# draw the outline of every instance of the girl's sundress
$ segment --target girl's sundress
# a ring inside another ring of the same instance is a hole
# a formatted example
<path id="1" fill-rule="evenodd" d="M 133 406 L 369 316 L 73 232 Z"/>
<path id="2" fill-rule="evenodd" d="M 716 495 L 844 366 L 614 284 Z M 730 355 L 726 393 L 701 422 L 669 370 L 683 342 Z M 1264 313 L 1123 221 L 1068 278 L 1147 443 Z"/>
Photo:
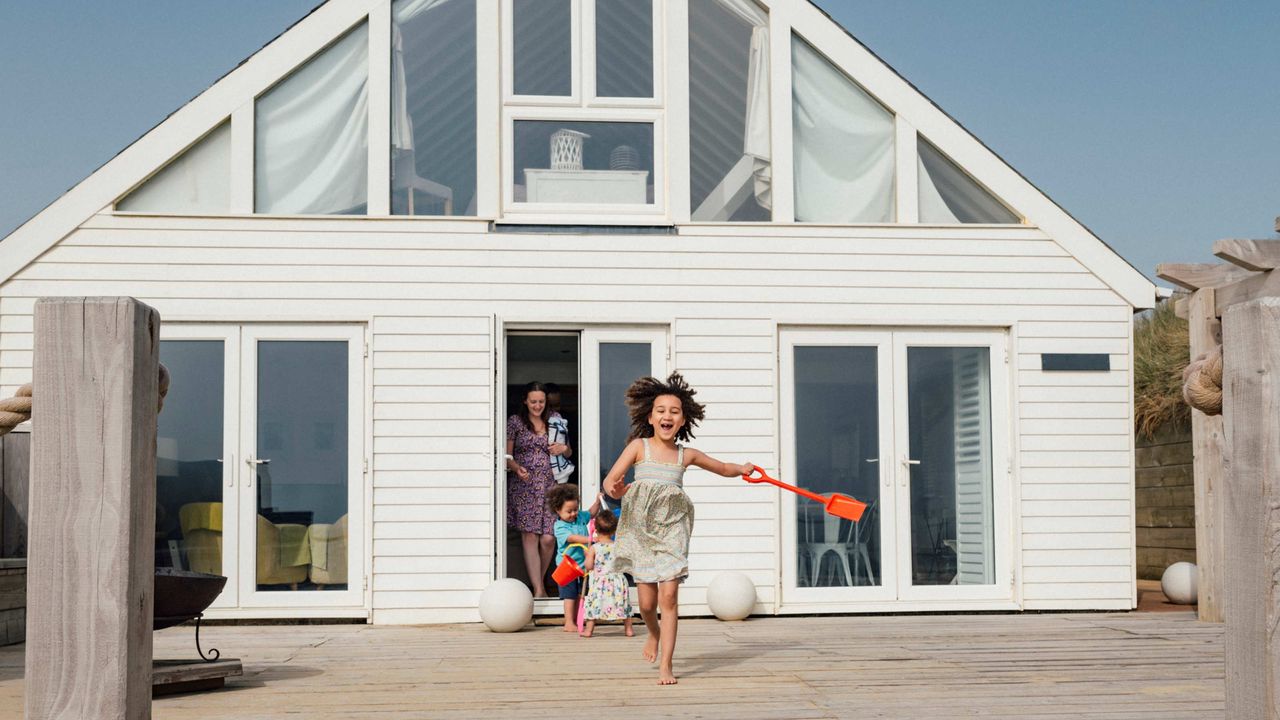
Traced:
<path id="1" fill-rule="evenodd" d="M 635 465 L 635 480 L 623 497 L 622 510 L 617 535 L 614 570 L 629 573 L 637 583 L 652 583 L 684 580 L 688 574 L 688 553 L 694 518 L 693 504 L 681 487 L 685 469 L 683 461 L 683 446 L 679 444 L 676 463 L 655 462 L 652 458 L 647 437 L 644 443 L 644 459 Z"/>
<path id="2" fill-rule="evenodd" d="M 589 576 L 589 588 L 585 602 L 585 618 L 591 620 L 619 620 L 631 617 L 632 611 L 629 600 L 628 587 L 624 576 L 615 570 L 615 543 L 597 543 L 592 544 L 594 552 L 594 564 Z"/>

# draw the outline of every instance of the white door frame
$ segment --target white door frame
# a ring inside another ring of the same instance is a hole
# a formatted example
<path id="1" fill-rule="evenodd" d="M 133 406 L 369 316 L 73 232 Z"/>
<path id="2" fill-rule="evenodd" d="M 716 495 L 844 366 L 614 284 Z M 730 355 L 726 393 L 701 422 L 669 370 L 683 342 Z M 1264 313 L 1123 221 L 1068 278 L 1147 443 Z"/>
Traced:
<path id="1" fill-rule="evenodd" d="M 781 423 L 784 481 L 797 480 L 796 445 L 794 348 L 798 346 L 873 346 L 877 348 L 877 394 L 879 403 L 881 572 L 878 585 L 824 588 L 799 587 L 797 581 L 797 544 L 795 516 L 799 498 L 783 491 L 780 507 L 783 605 L 839 607 L 865 602 L 882 606 L 886 602 L 923 607 L 958 602 L 999 602 L 1003 605 L 1014 600 L 1013 563 L 1014 534 L 1011 459 L 1013 433 L 1009 403 L 1011 375 L 1005 360 L 1009 340 L 1006 331 L 983 329 L 951 329 L 941 330 L 857 327 L 845 329 L 781 328 L 779 332 Z M 906 462 L 909 445 L 907 401 L 907 351 L 908 347 L 989 347 L 995 577 L 991 585 L 916 586 L 912 584 L 909 467 Z"/>
<path id="2" fill-rule="evenodd" d="M 580 373 L 581 429 L 577 436 L 578 447 L 582 448 L 583 464 L 580 475 L 581 496 L 588 506 L 601 489 L 600 483 L 606 467 L 612 467 L 617 457 L 601 457 L 600 436 L 600 414 L 602 403 L 599 395 L 600 373 L 600 348 L 601 344 L 620 343 L 650 344 L 650 373 L 660 378 L 666 378 L 668 358 L 668 331 L 667 327 L 652 326 L 623 328 L 613 327 L 593 327 L 582 330 L 580 345 Z"/>
<path id="3" fill-rule="evenodd" d="M 242 325 L 240 381 L 241 393 L 240 454 L 237 464 L 243 481 L 238 483 L 242 510 L 239 514 L 241 545 L 239 571 L 241 608 L 276 608 L 363 607 L 365 603 L 364 581 L 365 575 L 365 476 L 363 471 L 365 434 L 364 325 Z M 249 464 L 259 459 L 256 447 L 257 342 L 262 341 L 346 341 L 348 362 L 348 433 L 347 487 L 348 539 L 348 581 L 346 590 L 300 591 L 258 591 L 256 585 L 256 490 L 251 482 L 257 471 Z"/>
<path id="4" fill-rule="evenodd" d="M 794 348 L 808 346 L 830 347 L 839 346 L 875 347 L 877 351 L 877 387 L 879 430 L 879 458 L 863 458 L 863 461 L 875 460 L 879 469 L 881 574 L 875 586 L 829 587 L 799 587 L 797 573 L 798 542 L 795 518 L 800 503 L 813 503 L 790 492 L 781 492 L 782 568 L 784 601 L 799 603 L 845 603 L 853 601 L 887 601 L 896 599 L 897 590 L 896 565 L 893 560 L 895 543 L 894 526 L 896 495 L 893 488 L 893 469 L 890 460 L 895 457 L 893 425 L 892 378 L 892 332 L 876 329 L 833 330 L 798 328 L 780 330 L 780 365 L 782 412 L 781 424 L 783 455 L 781 480 L 804 487 L 805 480 L 797 475 L 795 379 Z"/>
<path id="5" fill-rule="evenodd" d="M 949 329 L 945 330 L 902 330 L 893 332 L 894 353 L 894 433 L 898 445 L 892 468 L 899 499 L 897 525 L 898 530 L 899 600 L 1013 600 L 1012 563 L 1012 521 L 1014 510 L 1012 502 L 1010 453 L 1011 445 L 1010 415 L 1008 405 L 1010 379 L 1004 360 L 1008 340 L 1005 332 L 986 330 Z M 995 562 L 994 582 L 988 585 L 912 585 L 910 486 L 910 468 L 906 463 L 909 446 L 907 400 L 908 392 L 907 355 L 909 347 L 988 347 L 989 363 L 992 452 L 992 509 Z"/>
<path id="6" fill-rule="evenodd" d="M 223 343 L 223 425 L 222 480 L 223 525 L 222 532 L 222 574 L 228 577 L 228 581 L 216 600 L 211 604 L 210 609 L 229 609 L 238 607 L 238 569 L 239 528 L 236 522 L 240 492 L 238 488 L 240 477 L 238 461 L 240 384 L 240 331 L 238 325 L 187 325 L 162 323 L 160 331 L 161 340 L 217 341 Z M 200 378 L 173 378 L 174 383 L 201 382 Z"/>
<path id="7" fill-rule="evenodd" d="M 599 489 L 601 461 L 599 443 L 599 347 L 601 343 L 622 342 L 647 343 L 651 344 L 651 365 L 654 375 L 666 376 L 669 363 L 670 325 L 599 325 L 521 322 L 506 323 L 495 316 L 494 325 L 495 368 L 494 377 L 494 438 L 495 442 L 494 487 L 494 551 L 492 571 L 494 579 L 505 577 L 508 560 L 506 544 L 506 472 L 505 468 L 506 420 L 512 409 L 506 407 L 507 367 L 508 362 L 507 339 L 510 335 L 566 334 L 575 332 L 579 337 L 579 427 L 569 429 L 583 499 L 590 505 Z M 553 598 L 535 600 L 535 615 L 555 614 L 563 611 L 562 601 Z"/>

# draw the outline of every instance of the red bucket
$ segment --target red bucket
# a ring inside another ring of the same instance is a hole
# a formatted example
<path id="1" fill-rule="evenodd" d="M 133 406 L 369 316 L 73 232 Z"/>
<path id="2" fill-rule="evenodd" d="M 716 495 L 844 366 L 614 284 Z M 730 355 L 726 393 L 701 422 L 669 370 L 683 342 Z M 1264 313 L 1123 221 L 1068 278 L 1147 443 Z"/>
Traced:
<path id="1" fill-rule="evenodd" d="M 567 585 L 585 574 L 581 567 L 570 555 L 565 554 L 561 562 L 552 573 L 552 578 L 558 585 L 562 587 Z"/>

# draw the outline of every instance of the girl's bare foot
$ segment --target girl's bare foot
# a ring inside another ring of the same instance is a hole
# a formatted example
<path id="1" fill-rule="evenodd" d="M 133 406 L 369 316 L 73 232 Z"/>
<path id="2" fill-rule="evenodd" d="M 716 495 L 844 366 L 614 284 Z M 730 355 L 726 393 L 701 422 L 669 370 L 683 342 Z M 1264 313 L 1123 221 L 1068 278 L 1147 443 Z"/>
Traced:
<path id="1" fill-rule="evenodd" d="M 650 634 L 646 641 L 642 652 L 642 656 L 646 662 L 652 663 L 656 662 L 659 644 L 659 636 L 655 634 Z"/>
<path id="2" fill-rule="evenodd" d="M 677 680 L 673 673 L 671 668 L 660 668 L 658 685 L 672 685 L 677 684 Z"/>
<path id="3" fill-rule="evenodd" d="M 584 638 L 588 638 L 592 637 L 595 625 L 594 621 L 588 621 L 585 625 L 584 631 L 580 633 L 580 636 Z"/>
<path id="4" fill-rule="evenodd" d="M 625 627 L 625 637 L 634 637 L 635 633 L 632 625 L 628 623 Z"/>

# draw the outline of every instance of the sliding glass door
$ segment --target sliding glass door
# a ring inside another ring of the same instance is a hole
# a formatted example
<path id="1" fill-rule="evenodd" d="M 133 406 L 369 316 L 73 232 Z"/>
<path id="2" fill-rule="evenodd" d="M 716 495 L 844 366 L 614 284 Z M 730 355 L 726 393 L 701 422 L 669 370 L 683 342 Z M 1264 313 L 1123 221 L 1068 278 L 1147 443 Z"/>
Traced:
<path id="1" fill-rule="evenodd" d="M 1008 548 L 1009 512 L 1007 465 L 1006 380 L 992 369 L 1004 369 L 1004 335 L 991 332 L 925 332 L 793 330 L 782 333 L 784 471 L 795 483 L 820 493 L 842 492 L 868 504 L 862 519 L 855 523 L 826 514 L 818 504 L 783 495 L 784 584 L 788 599 L 800 602 L 955 599 L 1002 599 L 1010 597 Z"/>

